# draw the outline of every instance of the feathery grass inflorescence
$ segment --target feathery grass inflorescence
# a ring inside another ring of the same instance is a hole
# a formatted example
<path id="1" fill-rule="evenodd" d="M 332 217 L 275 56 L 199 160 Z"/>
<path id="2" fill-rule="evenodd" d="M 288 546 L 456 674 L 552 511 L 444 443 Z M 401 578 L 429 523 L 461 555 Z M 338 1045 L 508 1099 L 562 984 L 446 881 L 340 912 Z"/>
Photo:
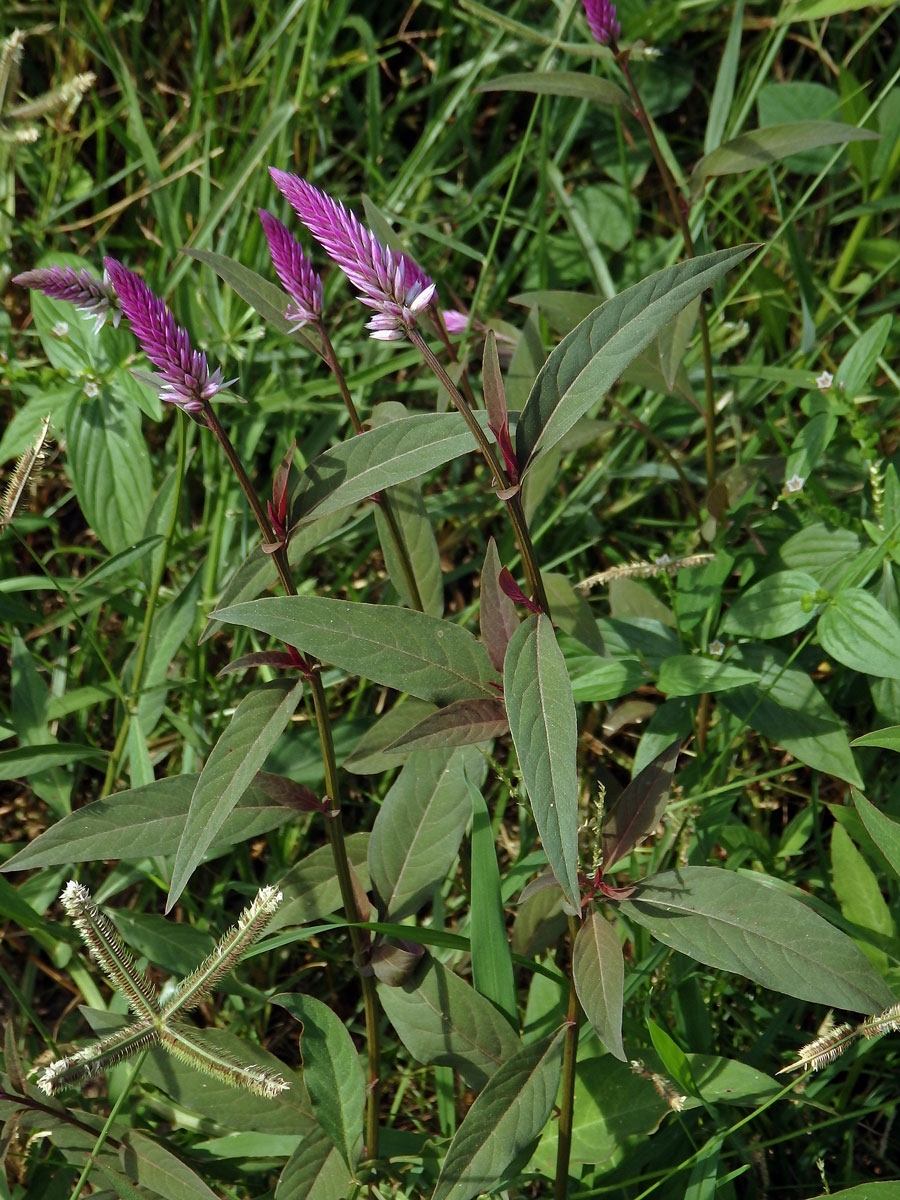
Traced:
<path id="1" fill-rule="evenodd" d="M 50 416 L 46 415 L 42 420 L 38 434 L 33 442 L 20 456 L 12 475 L 4 490 L 0 506 L 0 529 L 11 523 L 23 500 L 27 486 L 35 470 L 39 468 L 43 459 L 43 451 L 50 422 Z"/>
<path id="2" fill-rule="evenodd" d="M 198 1005 L 236 964 L 244 951 L 259 937 L 283 897 L 276 887 L 263 887 L 204 962 L 182 982 L 161 996 L 155 986 L 137 966 L 110 921 L 99 909 L 85 886 L 71 880 L 64 889 L 60 899 L 95 959 L 116 988 L 124 994 L 137 1019 L 128 1026 L 49 1065 L 38 1074 L 37 1086 L 49 1096 L 65 1086 L 76 1086 L 130 1056 L 158 1045 L 205 1074 L 271 1099 L 290 1086 L 279 1074 L 256 1065 L 242 1065 L 204 1040 L 201 1033 L 178 1018 Z"/>

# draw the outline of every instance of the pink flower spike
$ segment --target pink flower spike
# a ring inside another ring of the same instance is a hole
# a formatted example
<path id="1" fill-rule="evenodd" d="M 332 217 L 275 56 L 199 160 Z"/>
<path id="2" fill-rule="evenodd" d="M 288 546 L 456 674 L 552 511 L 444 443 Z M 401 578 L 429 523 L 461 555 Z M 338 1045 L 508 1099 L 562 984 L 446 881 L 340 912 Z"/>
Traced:
<path id="1" fill-rule="evenodd" d="M 96 334 L 108 319 L 117 328 L 123 312 L 106 270 L 102 282 L 85 269 L 77 271 L 70 267 L 53 266 L 49 268 L 34 269 L 15 276 L 12 281 L 21 286 L 41 291 L 50 298 L 70 302 L 96 321 L 95 330 Z"/>
<path id="2" fill-rule="evenodd" d="M 296 330 L 314 321 L 321 315 L 323 304 L 323 289 L 320 276 L 314 271 L 300 244 L 293 236 L 285 225 L 264 209 L 258 209 L 274 267 L 285 290 L 295 303 L 287 308 L 286 315 Z"/>
<path id="3" fill-rule="evenodd" d="M 609 0 L 583 0 L 586 18 L 592 35 L 599 44 L 606 45 L 616 41 L 621 36 L 621 26 L 616 17 L 616 5 Z"/>
<path id="4" fill-rule="evenodd" d="M 104 264 L 123 311 L 148 359 L 158 368 L 165 385 L 160 394 L 161 400 L 175 404 L 188 413 L 200 413 L 208 401 L 236 380 L 223 382 L 221 367 L 210 374 L 205 353 L 193 350 L 186 330 L 177 323 L 164 301 L 154 295 L 140 277 L 112 258 L 105 258 Z"/>
<path id="5" fill-rule="evenodd" d="M 410 256 L 381 245 L 372 232 L 341 204 L 298 177 L 270 167 L 270 173 L 276 185 L 292 206 L 299 217 L 360 293 L 360 299 L 378 314 L 367 323 L 371 336 L 379 340 L 395 341 L 404 339 L 421 312 L 434 298 L 436 289 L 433 282 Z"/>

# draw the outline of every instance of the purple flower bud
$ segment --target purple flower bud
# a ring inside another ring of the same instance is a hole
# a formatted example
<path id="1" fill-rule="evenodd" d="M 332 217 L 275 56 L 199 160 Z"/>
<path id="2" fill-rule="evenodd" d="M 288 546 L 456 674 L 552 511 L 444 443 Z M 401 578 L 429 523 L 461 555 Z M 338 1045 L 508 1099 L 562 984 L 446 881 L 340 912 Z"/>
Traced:
<path id="1" fill-rule="evenodd" d="M 272 261 L 283 287 L 295 303 L 287 308 L 285 315 L 292 321 L 295 329 L 316 320 L 323 310 L 323 291 L 321 279 L 313 269 L 300 244 L 292 235 L 285 225 L 264 209 L 259 209 L 259 215 L 268 244 Z"/>
<path id="2" fill-rule="evenodd" d="M 113 258 L 105 258 L 104 264 L 125 315 L 150 362 L 159 368 L 165 385 L 160 394 L 160 399 L 177 405 L 189 413 L 199 413 L 214 396 L 236 380 L 223 382 L 220 367 L 210 374 L 205 353 L 192 349 L 186 329 L 178 325 L 165 303 L 151 292 L 141 278 Z"/>
<path id="3" fill-rule="evenodd" d="M 616 5 L 609 0 L 583 0 L 585 13 L 591 33 L 598 43 L 605 45 L 617 40 L 621 34 L 621 26 L 616 17 Z"/>
<path id="4" fill-rule="evenodd" d="M 34 269 L 15 276 L 12 281 L 24 287 L 41 291 L 50 298 L 70 302 L 96 320 L 95 333 L 109 320 L 117 327 L 123 313 L 106 271 L 102 281 L 98 280 L 87 270 L 76 271 L 70 267 L 53 266 L 49 268 Z"/>
<path id="5" fill-rule="evenodd" d="M 373 338 L 388 341 L 402 340 L 435 295 L 435 284 L 409 256 L 381 245 L 372 233 L 338 202 L 298 177 L 270 167 L 272 178 L 305 225 L 359 291 L 362 302 L 376 310 L 376 315 L 366 324 Z"/>

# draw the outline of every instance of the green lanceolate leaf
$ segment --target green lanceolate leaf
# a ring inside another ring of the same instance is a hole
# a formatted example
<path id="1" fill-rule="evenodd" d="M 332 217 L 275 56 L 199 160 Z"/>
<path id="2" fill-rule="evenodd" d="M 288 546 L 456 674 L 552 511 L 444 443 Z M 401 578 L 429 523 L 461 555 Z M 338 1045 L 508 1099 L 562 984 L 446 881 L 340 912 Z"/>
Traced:
<path id="1" fill-rule="evenodd" d="M 793 154 L 818 147 L 867 140 L 877 140 L 879 134 L 850 125 L 829 121 L 803 121 L 770 126 L 749 131 L 720 146 L 699 160 L 691 174 L 691 192 L 696 197 L 701 191 L 707 178 L 746 172 L 783 159 Z"/>
<path id="2" fill-rule="evenodd" d="M 496 677 L 483 648 L 469 632 L 456 624 L 403 608 L 304 596 L 266 598 L 214 612 L 215 619 L 257 629 L 348 672 L 423 699 L 443 703 L 465 698 L 497 696 Z"/>
<path id="3" fill-rule="evenodd" d="M 626 1058 L 622 1042 L 622 1025 L 624 974 L 624 962 L 621 945 L 613 925 L 597 910 L 590 910 L 576 935 L 573 956 L 573 973 L 576 990 L 584 1012 L 601 1042 L 617 1058 L 624 1062 Z"/>
<path id="4" fill-rule="evenodd" d="M 393 421 L 356 436 L 328 450 L 309 463 L 304 473 L 308 485 L 299 493 L 292 516 L 299 521 L 314 512 L 320 516 L 365 499 L 382 490 L 409 481 L 476 448 L 473 437 L 460 414 L 429 414 L 421 413 Z M 483 424 L 487 414 L 479 414 Z"/>
<path id="5" fill-rule="evenodd" d="M 545 71 L 508 74 L 496 77 L 479 85 L 475 90 L 479 92 L 496 91 L 519 91 L 537 94 L 566 96 L 614 107 L 629 107 L 630 102 L 626 93 L 612 82 L 602 78 L 572 71 Z"/>
<path id="6" fill-rule="evenodd" d="M 533 615 L 519 626 L 509 643 L 504 665 L 504 695 L 513 739 L 526 789 L 549 864 L 573 908 L 579 909 L 577 826 L 578 788 L 576 765 L 577 730 L 574 704 L 567 669 L 548 617 Z"/>
<path id="7" fill-rule="evenodd" d="M 859 588 L 846 588 L 836 594 L 827 606 L 818 622 L 817 633 L 823 648 L 838 662 L 852 669 L 882 678 L 900 679 L 900 626 L 897 621 L 873 595 Z"/>
<path id="8" fill-rule="evenodd" d="M 795 631 L 810 622 L 817 607 L 816 599 L 821 587 L 816 579 L 804 571 L 792 570 L 775 573 L 760 581 L 741 595 L 727 613 L 721 626 L 721 631 L 765 639 L 776 638 Z"/>
<path id="9" fill-rule="evenodd" d="M 757 880 L 718 868 L 686 867 L 651 878 L 620 906 L 624 915 L 650 930 L 661 942 L 708 965 L 736 972 L 774 990 L 816 1003 L 868 1013 L 880 1011 L 894 1003 L 892 994 L 853 941 L 796 899 Z"/>
<path id="10" fill-rule="evenodd" d="M 469 1087 L 481 1088 L 500 1066 L 521 1049 L 521 1043 L 507 1020 L 491 1003 L 451 970 L 427 955 L 414 980 L 398 988 L 378 984 L 379 997 L 389 1021 L 413 1058 L 422 1063 L 449 1066 L 460 1073 Z"/>
<path id="11" fill-rule="evenodd" d="M 417 911 L 439 888 L 456 857 L 462 837 L 471 815 L 471 805 L 466 786 L 466 773 L 477 779 L 484 778 L 485 760 L 477 750 L 460 748 L 416 753 L 411 756 L 388 792 L 375 820 L 369 841 L 368 859 L 372 885 L 376 893 L 380 915 L 386 920 L 399 920 Z"/>
<path id="12" fill-rule="evenodd" d="M 100 764 L 105 756 L 103 751 L 89 746 L 51 742 L 18 747 L 10 750 L 0 751 L 0 780 L 28 779 L 58 766 L 81 761 L 93 761 Z"/>
<path id="13" fill-rule="evenodd" d="M 439 550 L 422 494 L 419 480 L 410 480 L 388 490 L 384 495 L 384 500 L 389 503 L 396 520 L 418 590 L 422 611 L 439 618 L 444 614 L 443 582 Z M 411 607 L 419 607 L 411 594 L 383 505 L 375 505 L 374 515 L 386 568 L 390 579 L 404 603 Z"/>
<path id="14" fill-rule="evenodd" d="M 678 738 L 664 749 L 633 778 L 604 815 L 601 832 L 604 872 L 609 872 L 616 863 L 631 851 L 637 842 L 657 826 L 665 810 L 673 774 L 683 739 Z"/>
<path id="15" fill-rule="evenodd" d="M 505 707 L 502 700 L 472 699 L 456 701 L 430 714 L 407 730 L 388 747 L 388 751 L 402 751 L 437 749 L 482 743 L 500 736 L 508 730 L 508 721 Z"/>
<path id="16" fill-rule="evenodd" d="M 466 777 L 472 809 L 471 858 L 471 899 L 470 932 L 473 980 L 476 990 L 494 1003 L 503 1012 L 513 1025 L 517 1025 L 515 986 L 500 885 L 500 877 L 490 816 L 481 791 Z"/>
<path id="17" fill-rule="evenodd" d="M 295 864 L 279 883 L 284 900 L 269 924 L 270 931 L 289 925 L 299 925 L 322 918 L 340 909 L 342 902 L 339 883 L 335 875 L 333 854 L 330 846 L 322 846 Z M 367 863 L 368 833 L 355 833 L 346 838 L 345 845 L 348 861 L 366 891 L 369 886 Z"/>
<path id="18" fill-rule="evenodd" d="M 319 1127 L 313 1127 L 294 1152 L 282 1172 L 276 1188 L 275 1200 L 335 1200 L 346 1195 L 351 1181 L 351 1175 L 344 1160 L 326 1132 Z"/>
<path id="19" fill-rule="evenodd" d="M 213 749 L 195 785 L 187 820 L 176 854 L 167 906 L 167 912 L 178 898 L 191 875 L 238 800 L 247 788 L 285 728 L 302 696 L 303 684 L 301 680 L 277 680 L 251 692 L 241 701 L 229 725 Z"/>
<path id="20" fill-rule="evenodd" d="M 862 794 L 852 788 L 852 798 L 866 828 L 873 840 L 892 866 L 896 874 L 900 877 L 900 824 L 884 814 L 867 800 Z"/>
<path id="21" fill-rule="evenodd" d="M 194 1171 L 163 1146 L 132 1129 L 123 1137 L 120 1155 L 123 1167 L 130 1179 L 167 1200 L 215 1200 L 215 1194 Z"/>
<path id="22" fill-rule="evenodd" d="M 206 250 L 190 248 L 184 252 L 209 267 L 261 316 L 279 332 L 314 348 L 314 344 L 308 336 L 294 330 L 294 324 L 284 314 L 289 300 L 283 289 L 230 257 Z"/>
<path id="23" fill-rule="evenodd" d="M 626 368 L 683 308 L 757 248 L 751 245 L 704 255 L 662 270 L 605 302 L 568 334 L 547 359 L 538 376 L 519 419 L 516 434 L 516 452 L 524 473 L 537 455 L 548 450 L 560 440 L 570 428 L 598 402 Z"/>
<path id="24" fill-rule="evenodd" d="M 504 1171 L 541 1131 L 549 1119 L 556 1097 L 560 1079 L 564 1034 L 563 1028 L 547 1040 L 526 1047 L 509 1060 L 493 1075 L 468 1112 L 449 1146 L 432 1200 L 468 1200 L 482 1192 L 495 1189 L 502 1181 Z"/>
<path id="25" fill-rule="evenodd" d="M 758 674 L 730 663 L 698 655 L 677 655 L 663 662 L 657 681 L 660 691 L 669 697 L 689 696 L 722 691 L 757 682 Z"/>
<path id="26" fill-rule="evenodd" d="M 271 1003 L 282 1006 L 303 1024 L 300 1041 L 303 1064 L 303 1074 L 317 1119 L 351 1170 L 355 1168 L 362 1146 L 366 1085 L 362 1064 L 343 1021 L 328 1006 L 311 996 L 288 993 L 282 993 L 272 997 Z"/>
<path id="27" fill-rule="evenodd" d="M 3 865 L 0 870 L 18 870 L 106 859 L 135 860 L 154 855 L 175 854 L 184 829 L 191 800 L 199 775 L 189 774 L 170 777 L 90 803 L 56 823 Z M 254 837 L 294 818 L 294 812 L 264 790 L 267 777 L 262 773 L 244 793 L 219 830 L 207 851 L 208 855 L 222 853 L 231 846 Z"/>

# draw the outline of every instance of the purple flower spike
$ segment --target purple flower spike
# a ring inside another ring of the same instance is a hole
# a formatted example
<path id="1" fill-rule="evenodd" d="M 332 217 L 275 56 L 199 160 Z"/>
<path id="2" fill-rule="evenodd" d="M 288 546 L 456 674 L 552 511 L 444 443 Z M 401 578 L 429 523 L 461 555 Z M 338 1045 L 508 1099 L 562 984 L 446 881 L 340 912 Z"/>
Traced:
<path id="1" fill-rule="evenodd" d="M 105 258 L 104 264 L 125 315 L 150 362 L 159 368 L 165 385 L 160 394 L 161 400 L 176 404 L 190 414 L 200 412 L 214 396 L 235 381 L 223 382 L 220 367 L 210 374 L 205 353 L 192 349 L 186 329 L 178 325 L 165 303 L 151 292 L 141 278 L 113 258 Z"/>
<path id="2" fill-rule="evenodd" d="M 372 233 L 339 203 L 298 177 L 270 167 L 271 177 L 308 229 L 361 293 L 360 300 L 377 312 L 367 324 L 373 338 L 388 341 L 403 340 L 419 315 L 433 299 L 436 290 L 433 282 L 411 257 L 381 245 Z"/>
<path id="3" fill-rule="evenodd" d="M 609 0 L 583 0 L 586 18 L 591 32 L 596 41 L 602 45 L 606 45 L 618 39 L 621 34 L 621 26 L 616 17 L 616 6 Z"/>
<path id="4" fill-rule="evenodd" d="M 117 327 L 123 314 L 117 296 L 105 271 L 103 281 L 98 280 L 87 270 L 76 271 L 70 267 L 53 266 L 24 272 L 14 277 L 13 281 L 21 286 L 41 291 L 50 298 L 70 302 L 96 320 L 95 333 L 109 320 Z"/>
<path id="5" fill-rule="evenodd" d="M 268 244 L 272 261 L 283 287 L 295 303 L 287 308 L 286 315 L 296 330 L 315 320 L 321 315 L 323 304 L 323 290 L 320 276 L 314 271 L 301 246 L 284 224 L 264 209 L 259 209 L 259 215 Z"/>

